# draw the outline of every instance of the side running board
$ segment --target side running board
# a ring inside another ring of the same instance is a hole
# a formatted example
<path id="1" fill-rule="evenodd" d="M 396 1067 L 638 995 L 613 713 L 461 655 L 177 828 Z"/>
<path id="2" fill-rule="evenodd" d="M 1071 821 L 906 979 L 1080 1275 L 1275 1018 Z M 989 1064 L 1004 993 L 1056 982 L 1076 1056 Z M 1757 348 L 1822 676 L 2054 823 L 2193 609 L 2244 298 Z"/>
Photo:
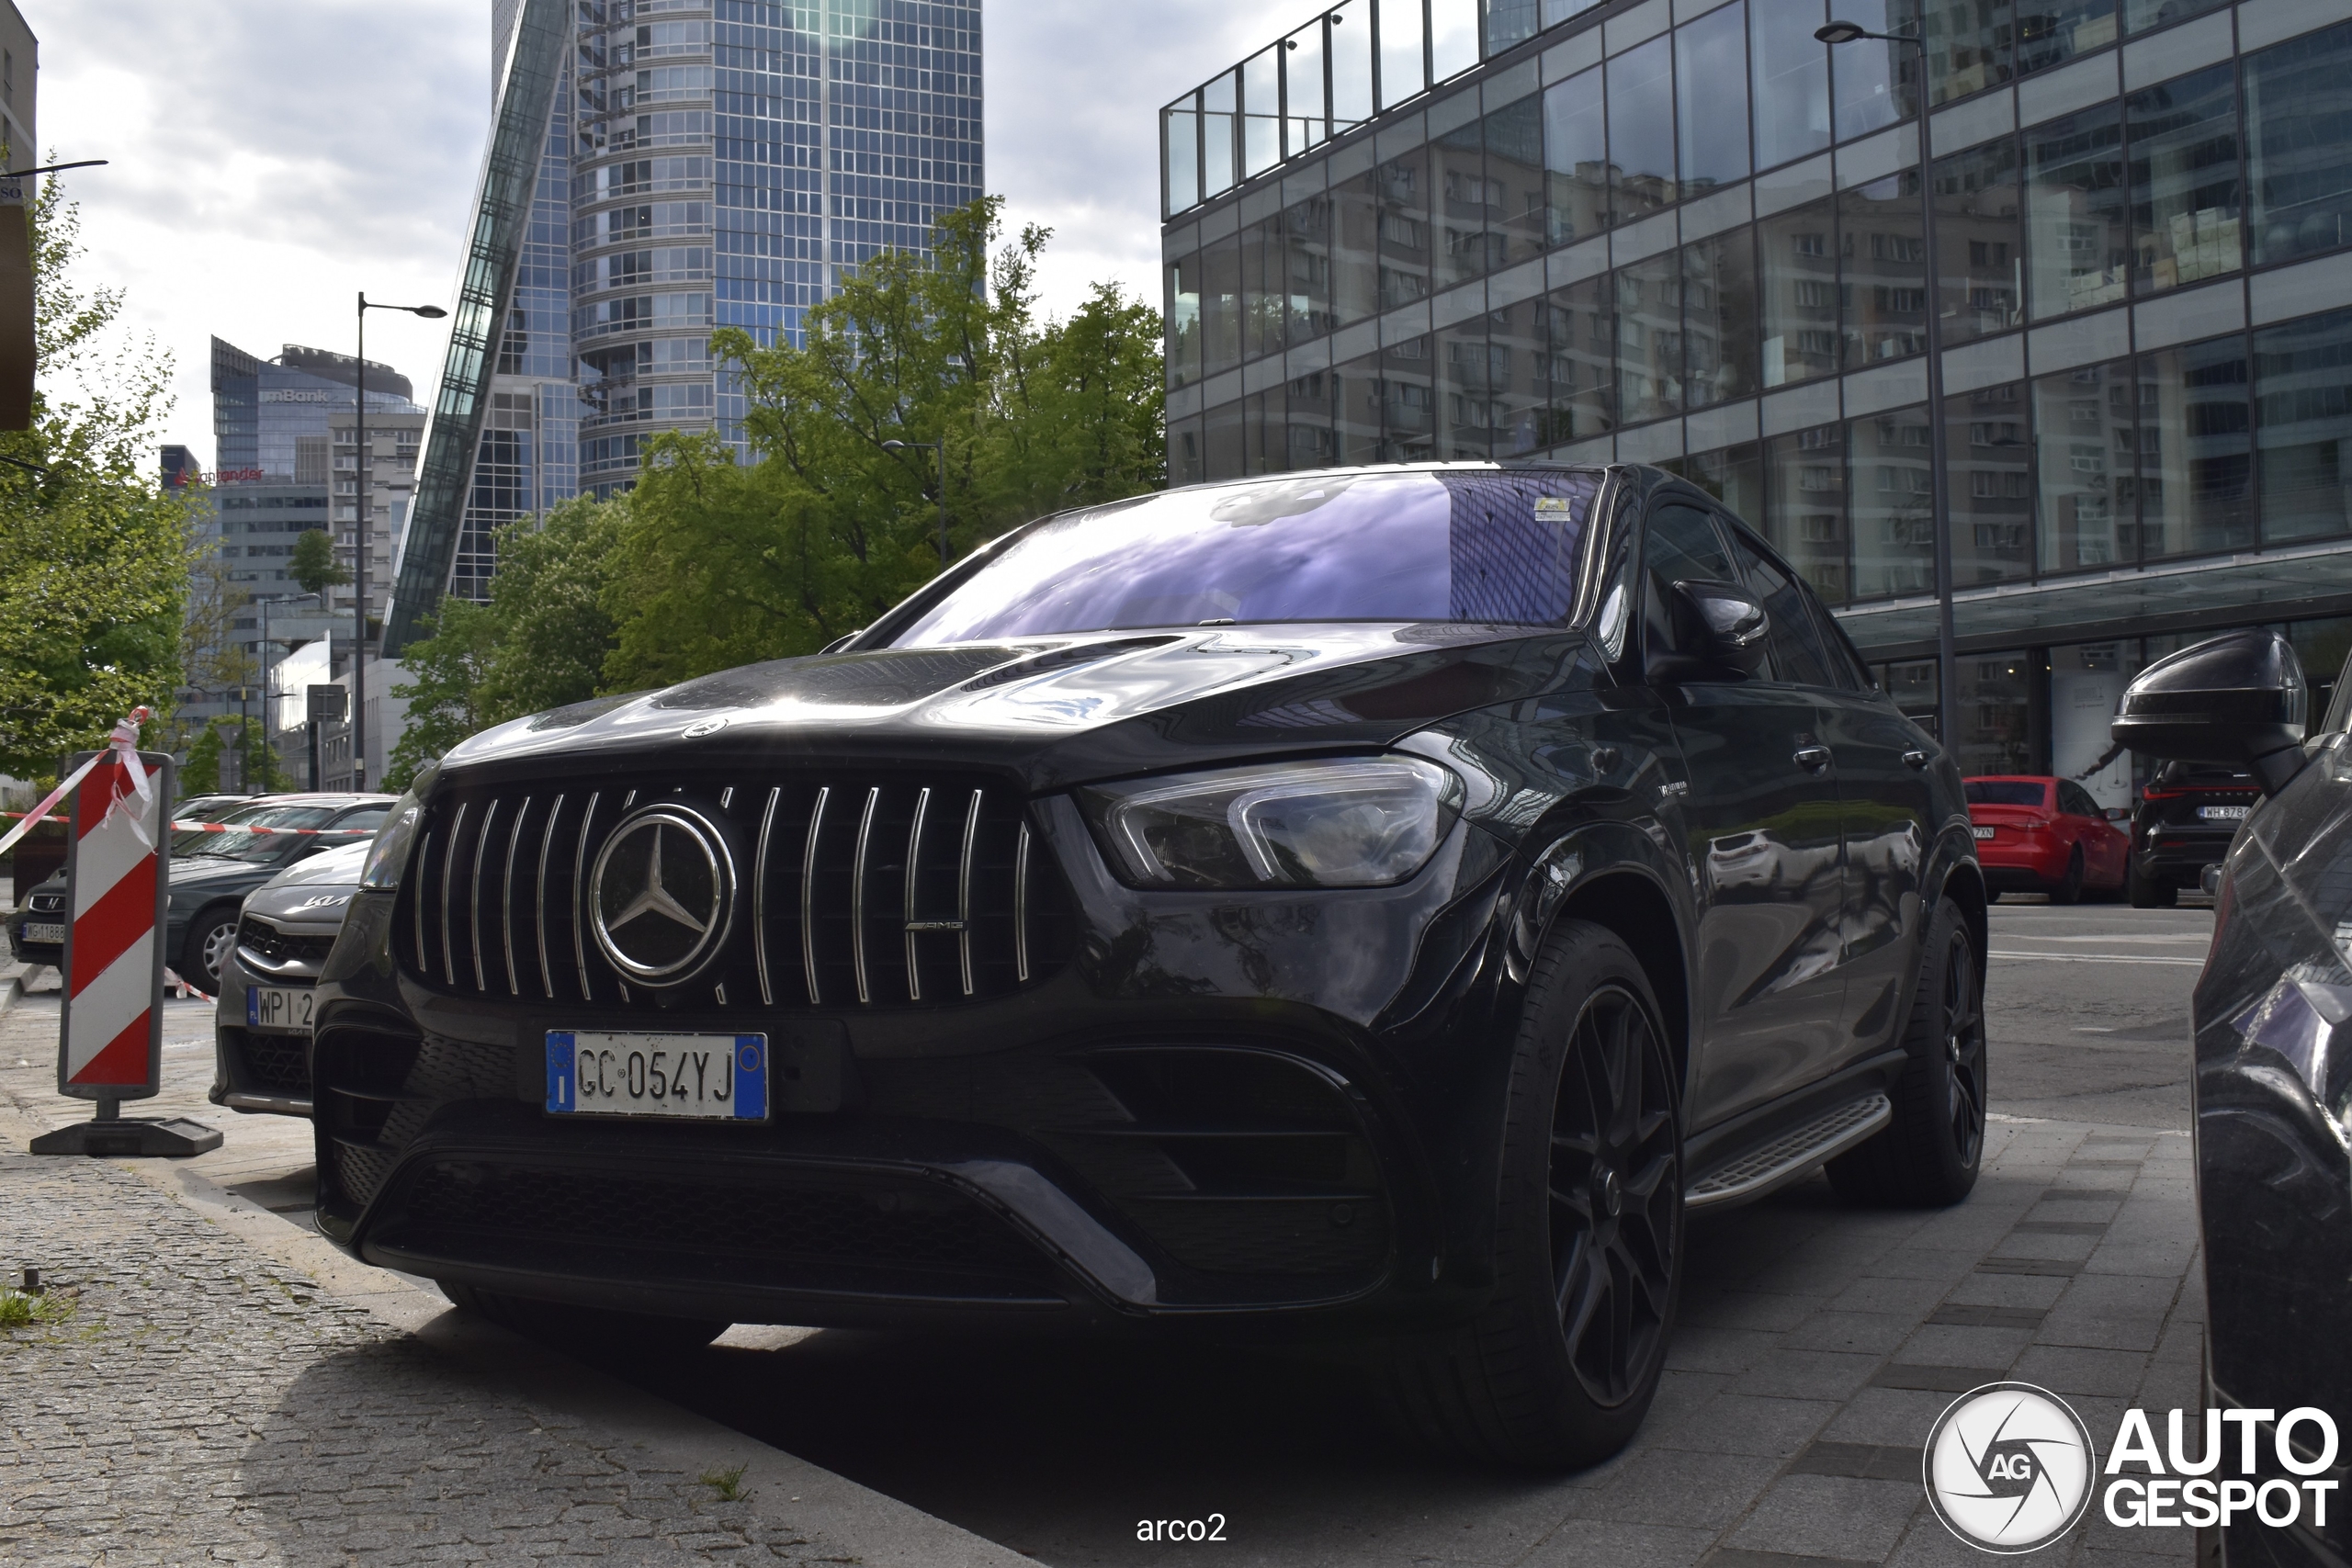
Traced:
<path id="1" fill-rule="evenodd" d="M 1704 1176 L 1685 1192 L 1686 1209 L 1697 1210 L 1760 1197 L 1876 1134 L 1892 1121 L 1892 1106 L 1886 1095 L 1874 1092 L 1832 1110 L 1809 1122 Z"/>

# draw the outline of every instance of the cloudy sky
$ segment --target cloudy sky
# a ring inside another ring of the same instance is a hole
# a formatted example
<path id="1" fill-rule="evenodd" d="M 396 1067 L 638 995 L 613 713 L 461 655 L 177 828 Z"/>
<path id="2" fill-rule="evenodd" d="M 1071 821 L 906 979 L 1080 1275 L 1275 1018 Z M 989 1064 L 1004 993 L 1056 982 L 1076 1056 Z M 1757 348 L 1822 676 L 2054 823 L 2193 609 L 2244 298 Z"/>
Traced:
<path id="1" fill-rule="evenodd" d="M 62 160 L 107 157 L 112 165 L 65 176 L 83 220 L 85 279 L 127 289 L 126 321 L 175 355 L 179 397 L 167 435 L 213 463 L 207 362 L 212 334 L 267 357 L 287 342 L 349 351 L 354 291 L 397 303 L 450 303 L 463 223 L 489 119 L 489 0 L 17 0 L 40 40 L 39 138 Z M 1236 0 L 989 0 L 984 17 L 989 188 L 1008 197 L 1010 222 L 1042 221 L 1057 231 L 1044 276 L 1049 305 L 1067 309 L 1098 277 L 1157 292 L 1156 107 L 1315 9 L 1309 0 L 1270 8 Z M 395 364 L 428 396 L 442 344 L 435 323 L 371 313 L 368 357 Z"/>

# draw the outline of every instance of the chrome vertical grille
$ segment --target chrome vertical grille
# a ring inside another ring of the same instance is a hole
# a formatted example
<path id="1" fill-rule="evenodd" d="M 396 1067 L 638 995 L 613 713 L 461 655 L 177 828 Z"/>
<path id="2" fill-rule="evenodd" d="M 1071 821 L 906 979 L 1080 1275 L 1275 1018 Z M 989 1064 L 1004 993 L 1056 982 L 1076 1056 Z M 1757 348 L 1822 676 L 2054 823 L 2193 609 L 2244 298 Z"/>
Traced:
<path id="1" fill-rule="evenodd" d="M 400 960 L 409 973 L 435 988 L 465 995 L 645 1010 L 684 1001 L 782 1008 L 949 1006 L 1001 996 L 1051 972 L 1069 944 L 1067 898 L 1012 791 L 984 780 L 825 777 L 786 781 L 720 779 L 684 785 L 616 783 L 588 792 L 517 786 L 452 793 L 432 803 L 404 887 Z M 718 829 L 734 863 L 737 907 L 726 947 L 673 995 L 625 981 L 595 944 L 588 882 L 604 842 L 635 808 L 658 804 L 685 807 Z"/>

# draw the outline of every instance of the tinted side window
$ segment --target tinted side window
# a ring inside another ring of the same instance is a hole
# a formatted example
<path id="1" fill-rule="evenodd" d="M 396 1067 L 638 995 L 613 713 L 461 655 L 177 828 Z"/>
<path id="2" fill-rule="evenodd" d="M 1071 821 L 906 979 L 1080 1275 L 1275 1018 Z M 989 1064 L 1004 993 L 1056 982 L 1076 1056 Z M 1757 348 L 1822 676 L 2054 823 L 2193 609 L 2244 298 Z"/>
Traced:
<path id="1" fill-rule="evenodd" d="M 2061 782 L 2058 790 L 2060 809 L 2064 813 L 2095 818 L 2102 818 L 2103 812 L 2093 798 L 2079 785 L 2070 782 Z"/>
<path id="2" fill-rule="evenodd" d="M 1804 684 L 1826 686 L 1838 683 L 1801 587 L 1735 534 L 1732 546 L 1739 558 L 1748 586 L 1762 602 L 1770 618 L 1772 659 L 1780 679 Z"/>

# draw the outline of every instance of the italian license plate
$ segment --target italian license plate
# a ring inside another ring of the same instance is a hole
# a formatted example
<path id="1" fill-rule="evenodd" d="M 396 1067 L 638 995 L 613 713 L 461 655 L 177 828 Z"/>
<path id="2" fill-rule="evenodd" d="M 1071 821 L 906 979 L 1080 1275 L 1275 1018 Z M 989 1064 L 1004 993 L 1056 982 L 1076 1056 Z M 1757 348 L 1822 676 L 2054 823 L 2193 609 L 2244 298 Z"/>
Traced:
<path id="1" fill-rule="evenodd" d="M 764 1120 L 768 1115 L 769 1046 L 765 1034 L 550 1032 L 546 1035 L 547 1109 L 549 1113 L 717 1120 Z"/>
<path id="2" fill-rule="evenodd" d="M 248 1027 L 260 1032 L 309 1033 L 312 1031 L 313 988 L 306 987 L 251 987 L 247 992 Z"/>
<path id="3" fill-rule="evenodd" d="M 2200 819 L 2211 821 L 2243 821 L 2248 817 L 2251 807 L 2245 805 L 2228 805 L 2213 806 L 2210 805 L 2198 807 L 2198 815 Z"/>
<path id="4" fill-rule="evenodd" d="M 25 941 L 31 942 L 61 944 L 65 941 L 65 926 L 62 923 L 48 923 L 27 921 L 22 928 Z"/>
<path id="5" fill-rule="evenodd" d="M 1996 829 L 1989 826 L 1976 826 L 1972 829 L 1974 839 L 1978 840 L 1990 840 L 1995 837 Z"/>

